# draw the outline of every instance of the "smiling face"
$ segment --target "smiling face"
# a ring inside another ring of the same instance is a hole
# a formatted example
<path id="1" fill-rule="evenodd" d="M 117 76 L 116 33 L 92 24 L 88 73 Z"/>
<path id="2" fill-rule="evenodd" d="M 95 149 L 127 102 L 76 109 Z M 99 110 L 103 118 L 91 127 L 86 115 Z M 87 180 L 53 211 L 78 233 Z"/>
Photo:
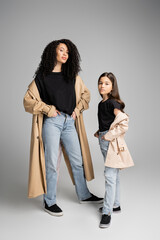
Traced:
<path id="1" fill-rule="evenodd" d="M 68 49 L 66 45 L 67 44 L 61 43 L 57 46 L 56 51 L 56 55 L 57 53 L 56 59 L 57 57 L 57 62 L 58 62 L 62 64 L 66 63 L 68 59 L 69 55 Z"/>
<path id="2" fill-rule="evenodd" d="M 101 77 L 98 83 L 98 88 L 99 92 L 103 97 L 107 97 L 110 92 L 111 92 L 112 88 L 112 83 L 110 79 L 108 77 L 104 76 L 105 77 Z"/>

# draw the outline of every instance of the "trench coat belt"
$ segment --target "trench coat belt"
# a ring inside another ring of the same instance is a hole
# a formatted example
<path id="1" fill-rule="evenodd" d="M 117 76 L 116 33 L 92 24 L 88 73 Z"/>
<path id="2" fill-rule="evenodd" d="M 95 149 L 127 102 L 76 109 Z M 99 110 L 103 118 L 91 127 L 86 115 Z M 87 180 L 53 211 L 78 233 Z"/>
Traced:
<path id="1" fill-rule="evenodd" d="M 121 152 L 125 150 L 124 145 L 123 147 L 119 140 L 120 139 L 116 138 L 117 150 L 117 155 Z"/>

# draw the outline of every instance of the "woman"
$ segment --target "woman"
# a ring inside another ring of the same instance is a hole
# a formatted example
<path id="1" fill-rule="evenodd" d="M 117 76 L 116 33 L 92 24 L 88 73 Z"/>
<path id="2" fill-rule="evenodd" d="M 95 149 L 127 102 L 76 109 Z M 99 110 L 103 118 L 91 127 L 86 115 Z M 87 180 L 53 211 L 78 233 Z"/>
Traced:
<path id="1" fill-rule="evenodd" d="M 85 177 L 88 181 L 94 178 L 92 163 L 86 134 L 84 125 L 82 111 L 88 108 L 90 97 L 89 91 L 84 84 L 78 73 L 80 70 L 80 55 L 75 45 L 69 40 L 63 39 L 61 40 L 53 41 L 47 45 L 43 52 L 39 66 L 35 74 L 35 78 L 29 86 L 26 94 L 24 98 L 24 106 L 26 111 L 33 114 L 30 160 L 29 189 L 29 197 L 35 197 L 44 193 L 44 209 L 52 215 L 57 216 L 63 215 L 63 211 L 57 206 L 56 201 L 57 173 L 57 164 L 60 142 L 61 142 L 66 163 L 73 181 L 75 185 L 78 198 L 81 203 L 88 203 L 90 202 L 101 203 L 103 199 L 97 197 L 90 193 L 87 187 Z"/>

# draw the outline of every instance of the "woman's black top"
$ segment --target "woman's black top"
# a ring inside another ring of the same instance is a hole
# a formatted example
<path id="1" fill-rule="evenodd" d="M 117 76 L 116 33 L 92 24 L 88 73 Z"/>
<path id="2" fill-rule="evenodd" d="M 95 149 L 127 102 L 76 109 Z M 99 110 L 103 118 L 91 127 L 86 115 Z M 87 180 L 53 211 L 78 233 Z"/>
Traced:
<path id="1" fill-rule="evenodd" d="M 48 75 L 44 77 L 40 74 L 37 75 L 35 81 L 42 101 L 49 105 L 54 105 L 58 111 L 61 111 L 67 114 L 72 115 L 72 111 L 73 112 L 76 105 L 75 85 L 75 81 L 67 81 L 64 76 L 62 72 L 52 72 Z"/>
<path id="2" fill-rule="evenodd" d="M 115 119 L 114 110 L 115 108 L 120 110 L 121 109 L 121 105 L 116 100 L 112 99 L 107 99 L 107 100 L 103 102 L 101 101 L 98 105 L 98 116 L 99 126 L 99 130 L 100 132 L 104 131 L 109 130 L 110 126 L 114 120 Z"/>

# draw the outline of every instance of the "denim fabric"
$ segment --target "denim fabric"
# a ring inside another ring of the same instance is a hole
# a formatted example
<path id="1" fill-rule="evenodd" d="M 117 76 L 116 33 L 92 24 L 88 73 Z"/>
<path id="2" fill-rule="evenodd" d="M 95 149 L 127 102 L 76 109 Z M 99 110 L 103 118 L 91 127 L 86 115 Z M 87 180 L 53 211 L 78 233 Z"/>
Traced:
<path id="1" fill-rule="evenodd" d="M 105 193 L 103 206 L 102 213 L 103 214 L 111 215 L 113 207 L 119 207 L 120 205 L 120 183 L 119 174 L 119 170 L 118 168 L 114 168 L 106 167 L 106 165 L 104 170 L 105 182 Z M 106 161 L 107 151 L 108 151 L 109 143 L 108 141 L 102 139 L 102 136 L 108 132 L 106 131 L 102 132 L 99 132 L 99 142 L 101 151 L 104 158 L 104 161 Z"/>
<path id="2" fill-rule="evenodd" d="M 60 141 L 61 141 L 69 158 L 75 183 L 76 190 L 79 200 L 83 200 L 92 197 L 87 187 L 86 182 L 84 175 L 84 171 L 83 166 L 80 145 L 77 133 L 75 128 L 74 119 L 70 116 L 61 112 L 61 115 L 57 115 L 56 117 L 50 117 L 44 116 L 43 128 L 42 129 L 42 137 L 44 146 L 45 156 L 46 175 L 47 187 L 47 194 L 44 194 L 44 198 L 48 206 L 50 206 L 56 203 L 57 176 L 57 165 Z"/>

